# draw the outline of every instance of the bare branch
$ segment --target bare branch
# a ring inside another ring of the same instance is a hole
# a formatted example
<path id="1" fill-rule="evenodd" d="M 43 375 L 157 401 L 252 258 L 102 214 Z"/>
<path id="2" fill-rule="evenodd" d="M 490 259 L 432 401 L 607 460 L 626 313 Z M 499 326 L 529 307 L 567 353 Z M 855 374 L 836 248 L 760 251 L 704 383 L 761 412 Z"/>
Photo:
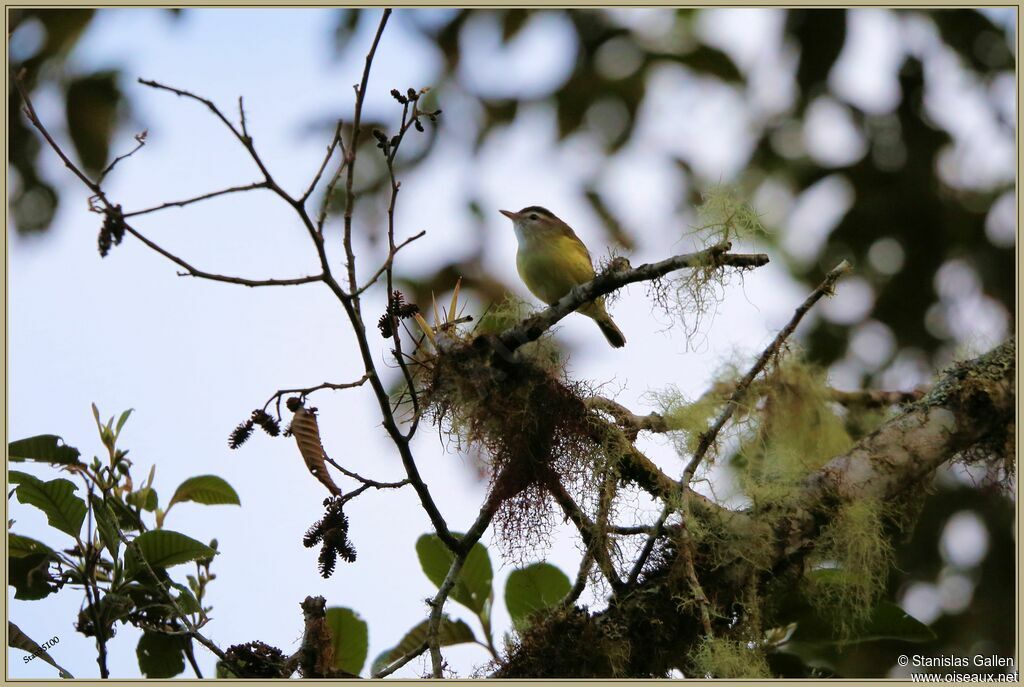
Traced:
<path id="1" fill-rule="evenodd" d="M 278 416 L 280 419 L 280 400 L 283 396 L 291 393 L 298 394 L 305 397 L 319 390 L 325 389 L 340 390 L 358 387 L 363 385 L 369 378 L 369 374 L 364 374 L 361 378 L 353 382 L 343 383 L 336 383 L 326 382 L 310 387 L 278 390 L 269 398 L 263 407 L 264 411 L 272 403 L 276 401 L 278 406 Z"/>
<path id="2" fill-rule="evenodd" d="M 181 258 L 171 253 L 152 241 L 130 226 L 126 224 L 125 230 L 150 248 L 186 270 L 178 276 L 190 276 L 203 279 L 252 287 L 299 285 L 323 281 L 323 275 L 308 276 L 283 279 L 270 279 L 258 280 L 212 273 L 197 269 Z"/>
<path id="3" fill-rule="evenodd" d="M 328 145 L 326 154 L 318 170 L 306 191 L 299 199 L 299 203 L 305 203 L 313 192 L 328 164 L 335 150 L 342 141 L 342 122 L 340 119 L 337 123 L 334 135 L 329 145 Z"/>
<path id="4" fill-rule="evenodd" d="M 25 105 L 23 111 L 30 122 L 40 133 L 62 161 L 93 193 L 100 196 L 108 206 L 105 196 L 100 188 L 99 184 L 93 181 L 74 163 L 70 159 L 52 137 L 37 115 L 32 102 L 21 80 L 22 76 L 20 73 L 13 81 Z"/>
<path id="5" fill-rule="evenodd" d="M 145 145 L 146 141 L 147 132 L 143 131 L 135 136 L 137 144 L 134 148 L 127 153 L 116 157 L 107 167 L 102 170 L 96 182 L 97 186 L 101 184 L 105 178 L 114 168 L 121 161 L 130 157 L 140 150 Z"/>
<path id="6" fill-rule="evenodd" d="M 244 113 L 241 96 L 239 100 L 239 107 L 241 119 L 241 131 L 236 127 L 211 100 L 195 94 L 189 91 L 165 85 L 155 81 L 139 78 L 138 83 L 159 90 L 165 90 L 178 96 L 194 100 L 206 106 L 230 131 L 246 150 L 263 175 L 269 188 L 292 205 L 297 202 L 276 183 L 255 148 L 252 139 L 247 133 Z"/>
<path id="7" fill-rule="evenodd" d="M 354 170 L 362 117 L 362 110 L 371 69 L 375 54 L 392 9 L 385 7 L 370 49 L 367 54 L 360 84 L 355 87 L 356 96 L 352 132 L 346 156 L 347 163 L 347 174 L 345 190 L 346 202 L 344 220 L 343 242 L 347 264 L 349 292 L 354 293 L 357 288 L 357 280 L 354 253 L 352 247 L 352 219 L 354 207 Z"/>
<path id="8" fill-rule="evenodd" d="M 151 213 L 174 207 L 182 207 L 216 197 L 229 194 L 269 188 L 268 182 L 264 181 L 241 186 L 232 187 L 208 193 L 198 196 L 178 201 L 170 201 L 154 207 L 123 213 L 122 217 L 127 218 Z"/>
<path id="9" fill-rule="evenodd" d="M 387 270 L 391 268 L 394 258 L 400 250 L 409 244 L 425 236 L 427 231 L 423 230 L 399 243 L 393 249 L 389 251 L 389 256 L 381 266 L 369 280 L 362 286 L 357 289 L 355 293 L 357 295 L 361 294 L 371 287 Z"/>

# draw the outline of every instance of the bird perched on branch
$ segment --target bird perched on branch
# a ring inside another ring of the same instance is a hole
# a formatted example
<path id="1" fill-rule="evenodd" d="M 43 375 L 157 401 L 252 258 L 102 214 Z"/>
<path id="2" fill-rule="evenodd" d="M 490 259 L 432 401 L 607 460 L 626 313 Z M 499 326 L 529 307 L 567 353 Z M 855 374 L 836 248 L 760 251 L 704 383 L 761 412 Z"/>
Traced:
<path id="1" fill-rule="evenodd" d="M 589 251 L 570 227 L 547 209 L 537 206 L 529 206 L 518 212 L 499 210 L 512 221 L 518 241 L 517 268 L 522 280 L 534 295 L 549 305 L 555 304 L 575 286 L 594 279 L 595 272 Z M 607 313 L 602 297 L 578 307 L 578 311 L 594 320 L 612 347 L 619 348 L 626 344 L 625 337 Z"/>

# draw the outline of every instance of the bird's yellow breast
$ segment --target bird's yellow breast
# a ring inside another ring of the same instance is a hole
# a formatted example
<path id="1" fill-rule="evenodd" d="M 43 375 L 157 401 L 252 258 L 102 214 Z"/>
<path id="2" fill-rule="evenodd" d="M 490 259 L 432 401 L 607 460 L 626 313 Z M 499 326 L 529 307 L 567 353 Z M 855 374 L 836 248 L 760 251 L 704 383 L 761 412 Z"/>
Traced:
<path id="1" fill-rule="evenodd" d="M 517 253 L 517 269 L 522 279 L 532 293 L 546 303 L 553 304 L 571 290 L 573 286 L 586 282 L 594 278 L 595 274 L 589 254 L 584 244 L 573 236 L 548 236 L 522 242 Z"/>

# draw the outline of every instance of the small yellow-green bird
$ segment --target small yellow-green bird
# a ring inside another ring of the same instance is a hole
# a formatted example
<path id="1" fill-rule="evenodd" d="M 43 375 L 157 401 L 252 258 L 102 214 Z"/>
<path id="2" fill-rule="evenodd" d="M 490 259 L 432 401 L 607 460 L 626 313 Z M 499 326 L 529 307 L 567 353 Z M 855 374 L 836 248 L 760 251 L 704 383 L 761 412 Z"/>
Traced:
<path id="1" fill-rule="evenodd" d="M 518 242 L 517 268 L 522 280 L 534 295 L 549 305 L 553 305 L 575 286 L 591 280 L 596 276 L 589 251 L 570 227 L 547 209 L 537 206 L 529 206 L 517 212 L 499 210 L 512 221 Z M 579 312 L 595 320 L 610 345 L 616 348 L 624 347 L 626 339 L 606 311 L 603 298 L 598 298 L 578 308 Z"/>

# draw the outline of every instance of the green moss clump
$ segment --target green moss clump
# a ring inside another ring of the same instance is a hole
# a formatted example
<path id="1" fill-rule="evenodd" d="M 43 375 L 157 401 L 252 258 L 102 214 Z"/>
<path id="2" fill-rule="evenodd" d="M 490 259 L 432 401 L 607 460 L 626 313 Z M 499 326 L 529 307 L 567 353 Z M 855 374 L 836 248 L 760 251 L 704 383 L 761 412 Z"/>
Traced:
<path id="1" fill-rule="evenodd" d="M 510 294 L 501 302 L 492 304 L 481 317 L 472 331 L 472 336 L 499 335 L 532 314 L 533 310 L 529 304 Z M 564 367 L 565 359 L 564 353 L 553 337 L 548 334 L 519 347 L 515 354 L 517 358 L 531 363 L 555 375 L 561 375 Z"/>
<path id="2" fill-rule="evenodd" d="M 885 533 L 886 514 L 881 504 L 874 500 L 862 500 L 846 504 L 819 536 L 812 564 L 820 567 L 807 576 L 805 593 L 821 617 L 831 619 L 839 637 L 849 636 L 867 621 L 874 606 L 885 589 L 888 574 L 893 561 L 892 547 Z"/>
<path id="3" fill-rule="evenodd" d="M 745 642 L 721 638 L 706 638 L 689 657 L 694 677 L 707 677 L 727 679 L 749 679 L 770 678 L 771 674 L 765 656 L 758 648 L 750 646 Z"/>
<path id="4" fill-rule="evenodd" d="M 776 367 L 768 378 L 751 390 L 752 395 L 760 391 L 764 402 L 759 411 L 759 426 L 756 434 L 740 450 L 741 483 L 757 508 L 782 504 L 789 500 L 798 489 L 802 479 L 812 471 L 821 467 L 830 459 L 849 450 L 853 444 L 842 419 L 834 410 L 824 372 L 796 358 L 790 358 Z"/>
<path id="5" fill-rule="evenodd" d="M 768 232 L 755 209 L 748 203 L 741 199 L 739 191 L 733 187 L 725 185 L 715 185 L 702 192 L 702 202 L 697 209 L 699 224 L 693 231 L 705 238 L 706 245 L 742 238 L 767 236 Z"/>

